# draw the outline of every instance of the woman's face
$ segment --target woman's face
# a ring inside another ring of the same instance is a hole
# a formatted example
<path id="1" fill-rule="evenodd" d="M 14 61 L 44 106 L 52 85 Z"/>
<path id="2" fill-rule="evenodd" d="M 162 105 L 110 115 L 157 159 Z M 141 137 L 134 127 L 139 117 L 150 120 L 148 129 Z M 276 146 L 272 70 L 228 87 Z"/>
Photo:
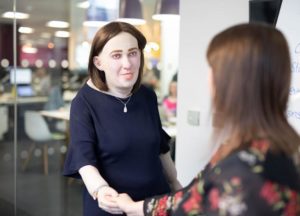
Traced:
<path id="1" fill-rule="evenodd" d="M 130 34 L 126 32 L 122 32 L 108 41 L 103 48 L 102 52 L 97 56 L 94 57 L 94 63 L 96 67 L 100 70 L 104 71 L 109 91 L 131 91 L 132 87 L 133 87 L 137 80 L 140 66 L 140 58 L 141 54 L 138 45 L 137 39 Z"/>

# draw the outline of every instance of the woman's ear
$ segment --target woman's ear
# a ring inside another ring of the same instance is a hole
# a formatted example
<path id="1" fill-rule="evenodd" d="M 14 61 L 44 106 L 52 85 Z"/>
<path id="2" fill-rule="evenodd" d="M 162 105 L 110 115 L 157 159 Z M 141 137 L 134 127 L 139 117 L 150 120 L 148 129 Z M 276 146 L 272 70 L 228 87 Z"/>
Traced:
<path id="1" fill-rule="evenodd" d="M 102 71 L 103 71 L 100 58 L 98 57 L 100 56 L 96 56 L 93 58 L 93 62 L 96 68 Z"/>

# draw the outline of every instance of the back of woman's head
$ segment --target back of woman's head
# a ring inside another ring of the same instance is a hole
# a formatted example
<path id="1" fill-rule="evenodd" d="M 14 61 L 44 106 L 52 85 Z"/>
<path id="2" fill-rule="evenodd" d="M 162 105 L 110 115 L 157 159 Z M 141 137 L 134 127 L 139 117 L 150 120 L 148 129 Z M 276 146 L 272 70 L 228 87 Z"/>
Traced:
<path id="1" fill-rule="evenodd" d="M 207 58 L 213 72 L 214 97 L 211 101 L 215 112 L 218 119 L 215 119 L 223 129 L 226 127 L 234 137 L 238 137 L 240 143 L 246 143 L 253 139 L 260 138 L 266 138 L 271 140 L 275 144 L 271 147 L 276 151 L 282 151 L 288 153 L 295 151 L 299 143 L 298 136 L 288 123 L 285 115 L 289 93 L 291 74 L 291 69 L 289 51 L 286 40 L 281 32 L 273 27 L 260 24 L 241 24 L 227 29 L 216 35 L 212 40 L 208 48 L 207 54 Z"/>

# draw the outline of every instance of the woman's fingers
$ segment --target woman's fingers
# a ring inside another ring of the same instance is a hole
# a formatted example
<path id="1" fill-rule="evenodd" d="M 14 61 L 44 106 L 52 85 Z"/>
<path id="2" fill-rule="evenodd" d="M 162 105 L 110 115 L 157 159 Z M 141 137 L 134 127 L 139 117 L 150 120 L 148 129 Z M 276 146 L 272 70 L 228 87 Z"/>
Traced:
<path id="1" fill-rule="evenodd" d="M 122 214 L 123 212 L 119 207 L 117 203 L 113 200 L 111 196 L 102 196 L 99 200 L 98 198 L 98 203 L 99 207 L 108 212 L 114 214 Z"/>

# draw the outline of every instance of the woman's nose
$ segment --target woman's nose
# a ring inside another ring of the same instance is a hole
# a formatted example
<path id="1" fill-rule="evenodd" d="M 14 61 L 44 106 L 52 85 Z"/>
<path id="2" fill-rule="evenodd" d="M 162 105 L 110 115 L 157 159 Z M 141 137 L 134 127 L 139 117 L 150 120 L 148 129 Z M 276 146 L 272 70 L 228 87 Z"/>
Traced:
<path id="1" fill-rule="evenodd" d="M 126 56 L 124 56 L 122 60 L 122 64 L 124 68 L 129 68 L 131 65 L 131 63 L 128 57 Z"/>

